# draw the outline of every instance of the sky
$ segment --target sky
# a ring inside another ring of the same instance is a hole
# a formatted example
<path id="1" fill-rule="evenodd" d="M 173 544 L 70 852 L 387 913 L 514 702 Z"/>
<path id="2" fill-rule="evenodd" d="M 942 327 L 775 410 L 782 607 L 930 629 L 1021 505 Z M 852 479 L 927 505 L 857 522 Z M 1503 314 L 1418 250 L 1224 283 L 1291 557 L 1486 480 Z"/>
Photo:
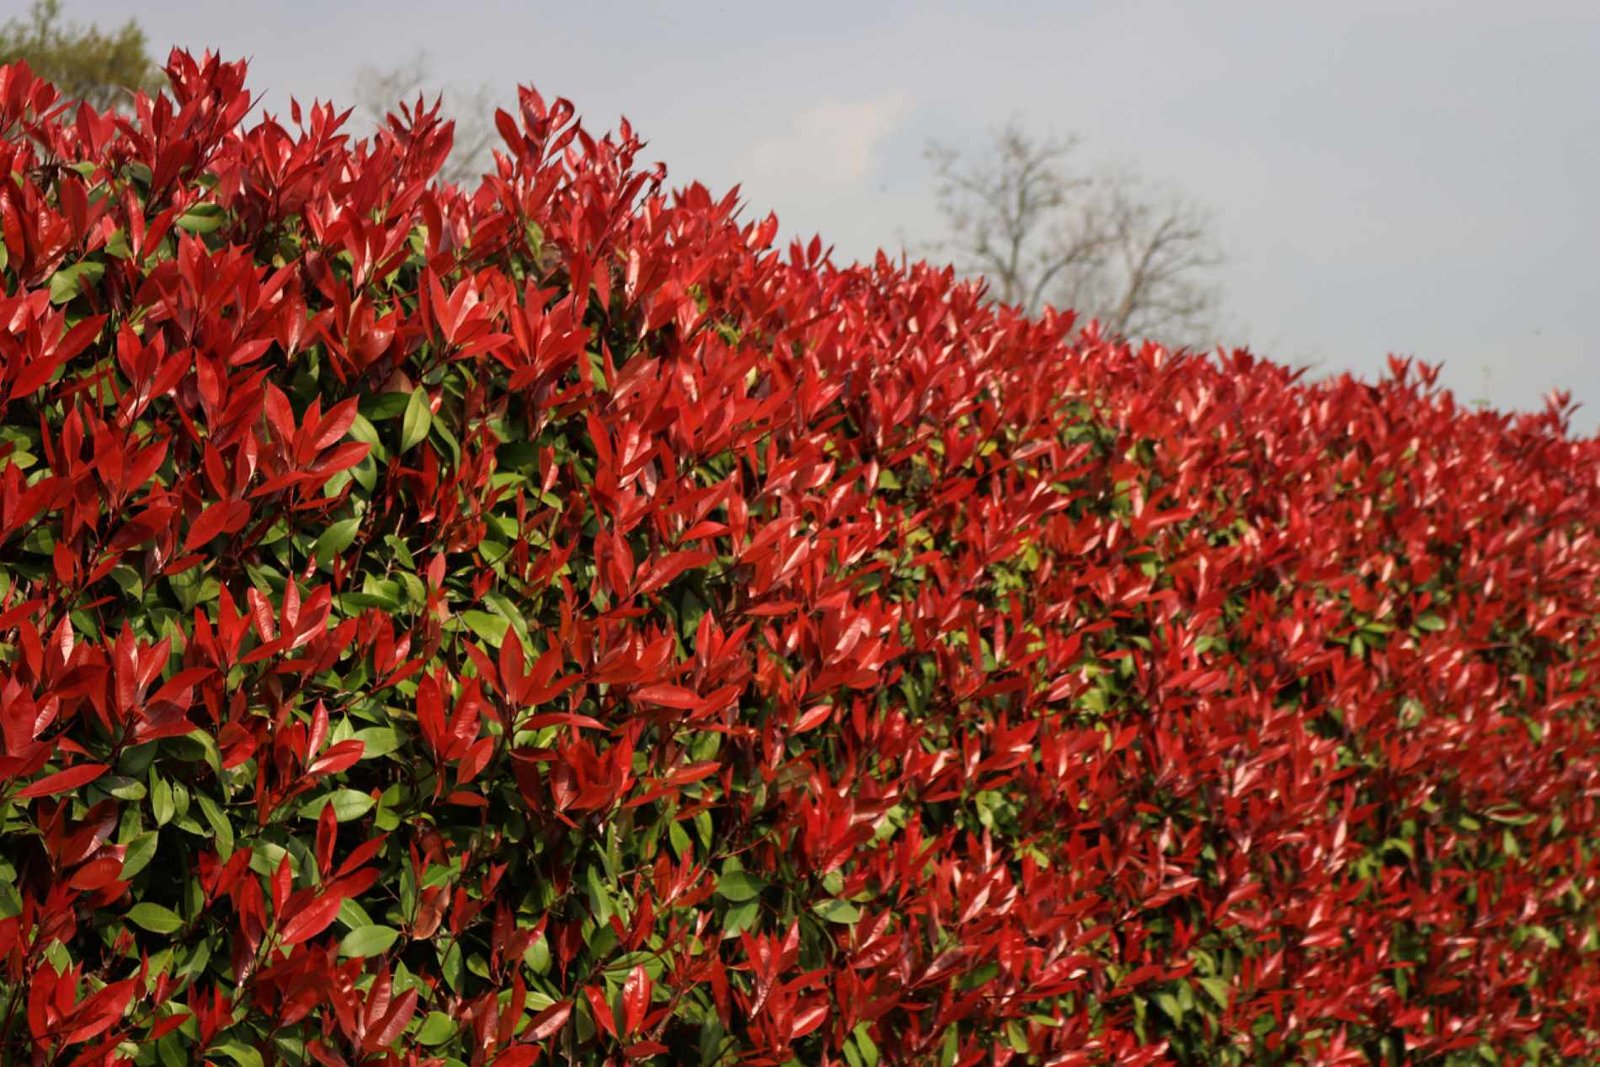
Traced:
<path id="1" fill-rule="evenodd" d="M 1014 117 L 1034 133 L 1079 136 L 1084 159 L 1123 167 L 1210 209 L 1226 261 L 1219 271 L 1228 341 L 1279 361 L 1377 378 L 1391 353 L 1445 365 L 1441 379 L 1464 401 L 1487 398 L 1498 408 L 1538 410 L 1550 389 L 1568 388 L 1582 404 L 1573 429 L 1591 434 L 1600 423 L 1600 5 L 1590 0 L 1293 3 L 1271 2 L 847 2 L 765 3 L 461 0 L 164 0 L 137 6 L 111 0 L 66 0 L 67 18 L 111 25 L 135 14 L 159 52 L 174 44 L 251 60 L 252 83 L 273 111 L 295 98 L 348 101 L 358 67 L 401 64 L 424 48 L 440 85 L 487 86 L 508 105 L 519 83 L 571 99 L 591 130 L 609 129 L 625 114 L 678 185 L 699 180 L 717 193 L 739 183 L 752 217 L 776 211 L 787 236 L 821 235 L 842 262 L 900 248 L 926 249 L 943 231 L 924 150 L 931 140 L 980 152 L 992 127 Z"/>

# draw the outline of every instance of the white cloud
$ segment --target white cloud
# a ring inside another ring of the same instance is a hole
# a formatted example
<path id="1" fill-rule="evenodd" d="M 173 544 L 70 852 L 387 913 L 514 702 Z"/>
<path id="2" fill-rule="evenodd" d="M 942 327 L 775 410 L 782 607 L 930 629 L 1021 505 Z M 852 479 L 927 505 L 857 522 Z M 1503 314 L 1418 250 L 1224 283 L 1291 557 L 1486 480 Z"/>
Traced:
<path id="1" fill-rule="evenodd" d="M 848 184 L 859 181 L 871 171 L 877 145 L 907 107 L 907 97 L 901 92 L 869 100 L 848 102 L 828 101 L 815 105 L 796 116 L 786 128 L 751 145 L 740 158 L 738 171 L 741 178 L 802 177 L 811 182 Z"/>

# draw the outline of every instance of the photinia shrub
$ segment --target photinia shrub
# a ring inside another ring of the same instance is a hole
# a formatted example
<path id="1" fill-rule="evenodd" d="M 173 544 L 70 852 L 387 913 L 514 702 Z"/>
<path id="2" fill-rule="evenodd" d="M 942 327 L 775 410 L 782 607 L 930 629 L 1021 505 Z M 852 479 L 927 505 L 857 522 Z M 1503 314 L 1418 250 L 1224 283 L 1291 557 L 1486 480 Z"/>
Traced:
<path id="1" fill-rule="evenodd" d="M 251 120 L 243 65 L 173 53 L 170 92 L 120 116 L 64 104 L 21 64 L 0 71 L 0 1058 L 19 1064 L 1133 1064 L 1585 1064 L 1600 1051 L 1599 444 L 1569 436 L 1564 398 L 1536 417 L 1461 409 L 1430 369 L 1397 361 L 1381 384 L 1313 383 L 1243 352 L 1196 355 L 1115 343 L 1053 311 L 1029 320 L 926 264 L 834 266 L 817 242 L 773 249 L 776 221 L 741 222 L 736 197 L 669 189 L 628 126 L 600 139 L 530 89 L 497 121 L 506 149 L 474 191 L 434 182 L 451 137 L 435 110 L 405 108 L 371 141 L 352 141 L 329 105 Z"/>

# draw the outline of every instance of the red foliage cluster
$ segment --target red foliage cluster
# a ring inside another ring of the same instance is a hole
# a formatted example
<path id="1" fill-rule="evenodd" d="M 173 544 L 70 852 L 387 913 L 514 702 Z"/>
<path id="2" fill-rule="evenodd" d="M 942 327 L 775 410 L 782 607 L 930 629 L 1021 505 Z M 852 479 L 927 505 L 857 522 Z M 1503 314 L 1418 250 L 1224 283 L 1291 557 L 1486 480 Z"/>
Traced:
<path id="1" fill-rule="evenodd" d="M 1115 344 L 1055 313 L 1028 320 L 926 265 L 834 267 L 816 243 L 773 251 L 774 220 L 752 223 L 696 185 L 668 195 L 630 130 L 599 140 L 530 90 L 499 124 L 507 150 L 475 191 L 432 183 L 450 138 L 434 112 L 407 109 L 370 143 L 350 141 L 330 107 L 249 123 L 243 66 L 173 54 L 172 93 L 118 117 L 64 104 L 22 65 L 0 71 L 0 1056 L 33 1064 L 1137 1064 L 1592 1063 L 1600 1044 L 1600 740 L 1596 734 L 1600 445 L 1569 438 L 1561 405 L 1538 417 L 1465 411 L 1404 362 L 1382 384 L 1315 383 L 1239 352 L 1214 358 Z"/>

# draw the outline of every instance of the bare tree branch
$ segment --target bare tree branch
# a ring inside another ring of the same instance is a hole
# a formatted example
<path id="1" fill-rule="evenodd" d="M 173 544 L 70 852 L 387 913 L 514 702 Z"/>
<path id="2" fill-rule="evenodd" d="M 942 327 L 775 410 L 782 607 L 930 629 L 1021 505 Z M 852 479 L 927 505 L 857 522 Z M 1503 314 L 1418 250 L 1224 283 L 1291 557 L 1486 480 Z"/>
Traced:
<path id="1" fill-rule="evenodd" d="M 934 143 L 926 151 L 936 176 L 938 204 L 947 222 L 948 238 L 933 250 L 952 256 L 959 271 L 986 278 L 996 299 L 1035 312 L 1048 302 L 1099 319 L 1106 332 L 1122 336 L 1155 336 L 1174 343 L 1210 344 L 1220 295 L 1207 276 L 1220 262 L 1207 213 L 1177 196 L 1147 191 L 1139 180 L 1126 172 L 1075 167 L 1078 144 L 1074 139 L 1034 139 L 1014 120 L 995 130 L 988 155 L 971 161 L 949 146 Z"/>
<path id="2" fill-rule="evenodd" d="M 420 50 L 408 61 L 386 69 L 363 65 L 357 70 L 354 88 L 354 100 L 361 113 L 375 126 L 381 126 L 402 102 L 410 102 L 420 95 L 442 97 L 446 110 L 455 122 L 453 150 L 441 173 L 442 179 L 455 184 L 472 183 L 488 169 L 491 150 L 496 138 L 492 117 L 495 106 L 491 87 L 487 82 L 470 91 L 448 86 L 441 88 L 434 85 L 431 76 L 431 61 L 426 51 Z"/>

